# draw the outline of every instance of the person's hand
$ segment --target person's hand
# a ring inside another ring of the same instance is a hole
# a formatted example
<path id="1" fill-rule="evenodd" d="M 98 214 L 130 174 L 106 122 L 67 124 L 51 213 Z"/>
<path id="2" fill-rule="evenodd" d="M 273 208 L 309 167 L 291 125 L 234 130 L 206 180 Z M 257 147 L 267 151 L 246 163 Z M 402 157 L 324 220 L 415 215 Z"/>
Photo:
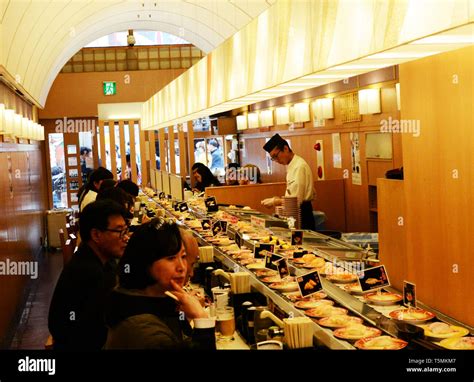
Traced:
<path id="1" fill-rule="evenodd" d="M 189 293 L 196 298 L 197 298 L 202 307 L 205 307 L 205 296 L 198 290 L 191 290 Z"/>
<path id="2" fill-rule="evenodd" d="M 282 204 L 282 199 L 277 197 L 271 197 L 273 198 L 268 198 L 261 201 L 261 204 L 268 208 L 275 206 L 283 205 Z"/>
<path id="3" fill-rule="evenodd" d="M 143 214 L 142 217 L 142 222 L 141 220 L 142 224 L 143 224 L 148 222 L 152 220 L 145 214 Z"/>
<path id="4" fill-rule="evenodd" d="M 203 318 L 209 318 L 206 312 L 197 298 L 191 294 L 184 291 L 182 287 L 173 280 L 170 281 L 172 288 L 174 289 L 170 292 L 178 298 L 179 308 L 182 312 L 183 311 L 188 319 Z"/>
<path id="5" fill-rule="evenodd" d="M 261 201 L 261 204 L 266 207 L 269 208 L 274 206 L 274 198 L 272 197 L 273 198 L 268 198 Z"/>

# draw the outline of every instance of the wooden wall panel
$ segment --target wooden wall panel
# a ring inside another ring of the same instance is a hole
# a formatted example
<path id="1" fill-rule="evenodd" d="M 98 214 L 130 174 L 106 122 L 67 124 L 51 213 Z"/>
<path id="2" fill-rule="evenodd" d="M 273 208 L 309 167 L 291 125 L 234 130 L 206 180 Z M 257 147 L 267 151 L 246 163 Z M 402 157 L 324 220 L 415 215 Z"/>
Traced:
<path id="1" fill-rule="evenodd" d="M 261 205 L 261 200 L 271 197 L 285 194 L 286 182 L 279 182 L 277 183 L 266 183 L 255 185 L 214 187 L 206 188 L 206 195 L 215 196 L 218 203 L 229 204 L 235 204 L 248 206 L 254 209 L 270 215 L 274 212 L 274 208 L 267 208 Z M 329 180 L 315 182 L 315 188 L 319 197 L 313 204 L 313 210 L 320 210 L 325 212 L 328 220 L 325 228 L 337 230 L 345 232 L 344 187 L 344 180 Z"/>
<path id="2" fill-rule="evenodd" d="M 406 204 L 404 186 L 404 182 L 400 180 L 378 179 L 377 184 L 378 188 L 379 242 L 379 256 L 381 263 L 385 265 L 390 278 L 391 284 L 400 291 L 403 291 L 403 280 L 412 280 L 413 274 L 408 273 L 407 239 Z"/>
<path id="3" fill-rule="evenodd" d="M 254 209 L 270 215 L 274 212 L 274 208 L 267 208 L 260 204 L 263 199 L 272 197 L 276 195 L 284 195 L 286 187 L 286 183 L 273 183 L 257 184 L 237 186 L 232 186 L 210 187 L 206 188 L 206 196 L 215 196 L 218 203 L 248 206 Z"/>
<path id="4" fill-rule="evenodd" d="M 411 134 L 403 134 L 403 152 L 405 176 L 405 185 L 408 263 L 406 273 L 417 285 L 419 298 L 426 303 L 455 318 L 470 325 L 474 325 L 474 245 L 472 240 L 474 229 L 474 129 L 474 87 L 474 46 L 400 65 L 401 95 L 401 118 L 408 120 L 420 121 L 422 134 L 417 138 Z"/>
<path id="5" fill-rule="evenodd" d="M 39 117 L 43 119 L 52 118 L 97 116 L 97 104 L 107 103 L 134 102 L 144 102 L 185 71 L 185 69 L 172 69 L 168 70 L 152 70 L 82 73 L 60 73 L 54 81 L 47 98 L 45 108 L 39 111 Z M 117 94 L 111 97 L 103 95 L 103 81 L 117 81 Z"/>
<path id="6" fill-rule="evenodd" d="M 40 240 L 44 240 L 45 227 L 44 222 L 44 214 L 47 204 L 46 194 L 47 190 L 44 171 L 44 143 L 36 144 L 8 144 L 0 143 L 0 261 L 37 261 L 40 248 Z M 0 275 L 0 348 L 8 346 L 13 334 L 14 325 L 19 318 L 20 311 L 26 298 L 25 292 L 30 280 L 29 276 Z"/>
<path id="7" fill-rule="evenodd" d="M 346 221 L 345 202 L 344 179 L 334 179 L 332 180 L 323 180 L 314 182 L 316 194 L 316 197 L 312 204 L 314 211 L 323 211 L 326 215 L 327 220 L 325 223 L 325 228 L 329 230 L 335 230 L 343 232 L 347 232 Z"/>
<path id="8" fill-rule="evenodd" d="M 393 168 L 393 163 L 390 159 L 390 161 L 372 159 L 367 161 L 367 173 L 368 185 L 377 186 L 377 178 L 384 178 L 387 171 Z"/>

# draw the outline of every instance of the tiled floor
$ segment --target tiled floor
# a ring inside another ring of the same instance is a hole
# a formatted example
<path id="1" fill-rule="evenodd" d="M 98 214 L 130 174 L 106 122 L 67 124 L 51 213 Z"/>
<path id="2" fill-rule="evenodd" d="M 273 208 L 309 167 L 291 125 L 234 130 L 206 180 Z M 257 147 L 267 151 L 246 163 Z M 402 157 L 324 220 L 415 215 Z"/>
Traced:
<path id="1" fill-rule="evenodd" d="M 11 349 L 43 349 L 49 334 L 47 323 L 49 306 L 53 291 L 60 273 L 62 269 L 63 263 L 61 251 L 54 252 L 46 252 L 42 255 L 44 258 L 40 265 L 40 273 L 38 278 L 32 288 L 19 325 L 11 345 Z"/>

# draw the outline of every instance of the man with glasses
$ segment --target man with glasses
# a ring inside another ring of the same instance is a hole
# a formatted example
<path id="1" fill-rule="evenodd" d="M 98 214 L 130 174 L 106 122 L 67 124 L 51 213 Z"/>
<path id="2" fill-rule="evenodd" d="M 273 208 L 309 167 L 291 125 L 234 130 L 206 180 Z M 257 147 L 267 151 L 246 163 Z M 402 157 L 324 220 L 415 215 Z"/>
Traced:
<path id="1" fill-rule="evenodd" d="M 87 205 L 80 215 L 80 233 L 82 241 L 78 250 L 64 268 L 57 283 L 50 306 L 48 321 L 48 326 L 53 338 L 55 350 L 100 350 L 105 343 L 107 336 L 107 330 L 104 320 L 104 313 L 103 309 L 105 300 L 116 284 L 116 260 L 122 256 L 128 241 L 128 227 L 126 221 L 127 212 L 116 202 L 109 200 L 100 200 Z"/>
<path id="2" fill-rule="evenodd" d="M 306 229 L 314 230 L 315 228 L 311 202 L 314 197 L 314 192 L 312 171 L 306 161 L 301 157 L 293 153 L 287 142 L 279 134 L 275 134 L 263 147 L 269 154 L 272 160 L 282 165 L 286 165 L 287 169 L 286 182 L 287 184 L 285 196 L 297 196 L 301 214 L 301 228 Z M 277 206 L 282 204 L 282 199 L 278 197 L 274 197 L 262 200 L 262 204 L 267 207 Z"/>

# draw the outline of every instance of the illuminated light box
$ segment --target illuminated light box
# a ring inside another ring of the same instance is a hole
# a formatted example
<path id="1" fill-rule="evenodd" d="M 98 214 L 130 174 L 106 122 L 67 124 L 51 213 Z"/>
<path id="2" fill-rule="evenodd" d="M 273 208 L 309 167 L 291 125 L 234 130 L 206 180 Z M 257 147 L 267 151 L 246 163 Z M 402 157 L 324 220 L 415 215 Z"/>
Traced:
<path id="1" fill-rule="evenodd" d="M 375 114 L 381 112 L 380 95 L 380 89 L 365 89 L 358 92 L 359 96 L 359 114 L 363 115 L 366 114 Z"/>
<path id="2" fill-rule="evenodd" d="M 236 117 L 237 129 L 238 130 L 246 130 L 248 127 L 247 121 L 247 117 L 244 115 L 239 115 Z"/>
<path id="3" fill-rule="evenodd" d="M 318 99 L 314 102 L 312 104 L 313 114 L 315 119 L 330 119 L 334 118 L 333 98 L 321 98 L 323 99 Z"/>
<path id="4" fill-rule="evenodd" d="M 310 120 L 309 105 L 308 103 L 298 103 L 294 105 L 294 122 L 305 122 Z"/>
<path id="5" fill-rule="evenodd" d="M 248 127 L 251 128 L 258 128 L 259 126 L 259 117 L 258 113 L 250 113 L 247 115 L 248 121 Z"/>
<path id="6" fill-rule="evenodd" d="M 288 124 L 290 123 L 290 116 L 289 107 L 280 107 L 276 108 L 276 123 L 277 125 Z"/>

